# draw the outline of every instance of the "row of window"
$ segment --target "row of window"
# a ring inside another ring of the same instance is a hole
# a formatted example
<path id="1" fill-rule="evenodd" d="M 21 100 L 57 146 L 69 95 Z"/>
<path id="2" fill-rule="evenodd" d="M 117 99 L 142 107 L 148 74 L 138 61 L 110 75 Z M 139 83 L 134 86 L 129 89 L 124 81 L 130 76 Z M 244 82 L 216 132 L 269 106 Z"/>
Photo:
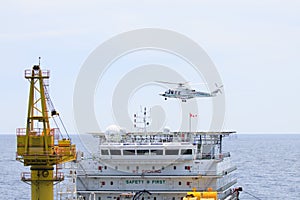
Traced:
<path id="1" fill-rule="evenodd" d="M 187 170 L 191 170 L 191 166 L 185 166 L 184 169 Z M 100 172 L 103 168 L 102 166 L 98 166 L 98 170 L 100 170 Z M 125 168 L 128 170 L 130 170 L 130 167 L 128 166 Z M 174 165 L 173 168 L 175 170 L 178 168 Z M 107 170 L 107 166 L 104 166 L 104 171 L 105 170 Z M 139 170 L 139 166 L 136 166 L 136 170 Z M 152 170 L 155 170 L 155 166 L 152 166 Z M 118 170 L 118 166 L 115 166 L 115 169 Z M 162 170 L 164 170 L 164 167 L 162 167 Z"/>
<path id="2" fill-rule="evenodd" d="M 101 155 L 192 155 L 193 152 L 192 149 L 181 149 L 179 152 L 179 149 L 164 149 L 166 150 L 160 149 L 126 149 L 122 150 L 118 149 L 101 149 Z"/>

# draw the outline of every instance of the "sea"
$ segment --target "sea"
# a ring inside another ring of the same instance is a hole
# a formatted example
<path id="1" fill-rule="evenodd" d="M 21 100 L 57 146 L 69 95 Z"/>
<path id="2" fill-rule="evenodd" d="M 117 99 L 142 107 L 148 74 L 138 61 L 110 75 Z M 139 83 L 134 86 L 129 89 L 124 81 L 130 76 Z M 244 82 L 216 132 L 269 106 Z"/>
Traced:
<path id="1" fill-rule="evenodd" d="M 236 186 L 241 186 L 243 190 L 240 195 L 240 200 L 253 200 L 257 199 L 264 200 L 275 200 L 279 199 L 300 200 L 300 134 L 245 134 L 239 133 L 223 139 L 223 152 L 230 152 L 232 161 L 237 167 L 236 174 L 238 181 Z M 29 167 L 25 167 L 19 162 L 15 160 L 16 150 L 16 136 L 12 134 L 0 134 L 0 147 L 1 151 L 0 158 L 0 199 L 13 200 L 29 200 L 31 193 L 30 186 L 20 180 L 21 172 L 25 171 L 30 172 Z M 81 141 L 77 134 L 72 136 L 73 143 L 76 143 L 79 150 L 84 151 Z"/>

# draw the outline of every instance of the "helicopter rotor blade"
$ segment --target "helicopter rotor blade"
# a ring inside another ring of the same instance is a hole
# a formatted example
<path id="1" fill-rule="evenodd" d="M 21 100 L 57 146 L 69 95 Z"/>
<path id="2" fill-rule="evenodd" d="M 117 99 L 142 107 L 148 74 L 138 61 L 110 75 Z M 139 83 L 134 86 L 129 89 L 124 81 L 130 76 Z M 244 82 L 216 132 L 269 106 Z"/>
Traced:
<path id="1" fill-rule="evenodd" d="M 191 86 L 196 85 L 209 85 L 206 83 L 190 83 L 189 85 Z"/>
<path id="2" fill-rule="evenodd" d="M 158 83 L 169 84 L 179 84 L 177 83 L 169 82 L 165 81 L 154 81 Z"/>
<path id="3" fill-rule="evenodd" d="M 187 84 L 188 83 L 190 82 L 174 82 L 160 81 L 154 81 L 158 83 L 171 84 L 182 86 Z"/>

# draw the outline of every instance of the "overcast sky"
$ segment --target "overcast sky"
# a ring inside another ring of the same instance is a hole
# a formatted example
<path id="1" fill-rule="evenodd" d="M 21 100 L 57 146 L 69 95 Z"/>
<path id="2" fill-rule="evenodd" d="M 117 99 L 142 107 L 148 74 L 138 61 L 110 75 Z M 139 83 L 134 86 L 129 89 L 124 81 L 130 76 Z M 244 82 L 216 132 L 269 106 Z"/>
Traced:
<path id="1" fill-rule="evenodd" d="M 103 1 L 64 1 L 41 1 L 33 0 L 21 1 L 2 1 L 0 9 L 0 51 L 1 55 L 0 64 L 1 68 L 0 79 L 1 104 L 0 133 L 14 133 L 15 128 L 25 126 L 28 92 L 28 83 L 24 78 L 23 70 L 29 68 L 38 62 L 38 57 L 42 56 L 42 65 L 46 68 L 51 70 L 51 96 L 62 116 L 70 132 L 76 131 L 73 114 L 73 95 L 76 79 L 83 63 L 94 49 L 103 42 L 118 34 L 140 28 L 157 28 L 173 30 L 186 36 L 198 43 L 206 52 L 213 61 L 223 81 L 226 97 L 226 111 L 225 128 L 234 129 L 241 133 L 299 133 L 300 129 L 300 91 L 300 50 L 300 2 L 292 0 L 279 1 L 275 0 L 255 1 L 217 1 L 213 0 L 201 1 L 119 1 L 115 0 Z M 102 112 L 110 112 L 103 108 L 95 106 Z"/>

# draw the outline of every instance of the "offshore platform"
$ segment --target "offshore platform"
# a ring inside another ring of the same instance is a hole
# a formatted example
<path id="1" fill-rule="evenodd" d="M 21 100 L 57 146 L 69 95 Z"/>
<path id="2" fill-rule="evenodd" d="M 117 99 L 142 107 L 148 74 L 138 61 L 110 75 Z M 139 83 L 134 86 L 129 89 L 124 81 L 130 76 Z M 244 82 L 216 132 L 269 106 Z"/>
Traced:
<path id="1" fill-rule="evenodd" d="M 26 124 L 26 128 L 17 128 L 17 150 L 16 159 L 24 164 L 24 166 L 30 166 L 31 172 L 23 172 L 21 176 L 21 180 L 31 185 L 31 200 L 54 200 L 53 187 L 54 184 L 64 180 L 64 176 L 62 172 L 59 172 L 60 165 L 67 162 L 76 160 L 76 148 L 75 144 L 72 144 L 70 138 L 63 138 L 59 128 L 50 129 L 50 120 L 48 119 L 58 117 L 62 123 L 61 118 L 54 108 L 48 92 L 48 81 L 50 72 L 47 70 L 41 70 L 40 65 L 34 65 L 32 69 L 25 70 L 25 78 L 29 80 L 30 84 L 27 119 Z"/>

